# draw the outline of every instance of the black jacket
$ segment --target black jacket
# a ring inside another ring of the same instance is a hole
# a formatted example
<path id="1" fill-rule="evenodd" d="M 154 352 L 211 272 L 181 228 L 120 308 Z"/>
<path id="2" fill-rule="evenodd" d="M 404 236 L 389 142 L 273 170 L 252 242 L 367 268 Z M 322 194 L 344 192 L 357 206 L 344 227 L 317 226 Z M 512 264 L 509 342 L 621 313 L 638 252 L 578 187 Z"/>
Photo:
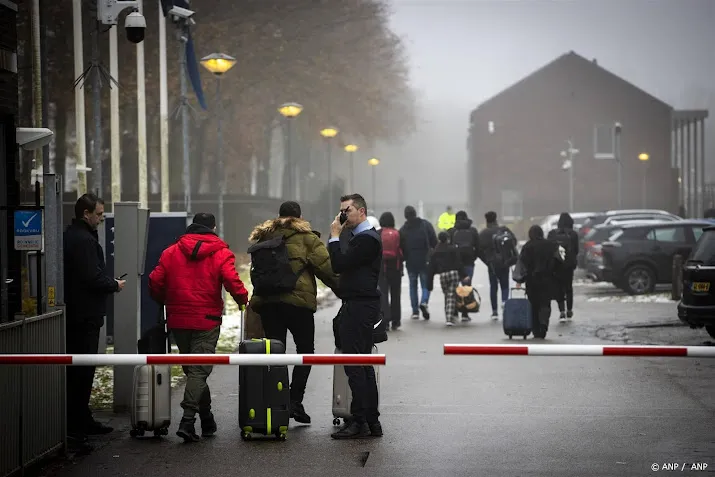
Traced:
<path id="1" fill-rule="evenodd" d="M 64 250 L 64 285 L 65 301 L 67 308 L 67 325 L 90 323 L 101 327 L 106 313 L 106 303 L 108 295 L 118 291 L 118 284 L 116 280 L 105 273 L 106 266 L 104 252 L 98 240 L 98 233 L 90 228 L 86 222 L 74 218 L 72 224 L 65 230 L 63 238 Z"/>
<path id="2" fill-rule="evenodd" d="M 400 228 L 401 246 L 405 263 L 408 270 L 418 271 L 425 268 L 429 259 L 430 252 L 437 244 L 437 237 L 434 228 L 431 223 L 421 218 L 417 217 L 406 221 L 404 225 Z"/>
<path id="3" fill-rule="evenodd" d="M 512 231 L 508 227 L 502 226 L 495 222 L 496 223 L 488 223 L 486 227 L 479 232 L 479 258 L 488 266 L 493 264 L 496 253 L 494 247 L 494 237 L 497 233 L 499 231 L 503 229 L 507 230 L 516 243 L 516 238 Z"/>
<path id="4" fill-rule="evenodd" d="M 379 235 L 373 228 L 350 238 L 344 250 L 341 249 L 341 241 L 330 242 L 328 246 L 333 272 L 339 275 L 338 295 L 342 300 L 357 299 L 376 299 L 381 297 L 378 285 L 382 261 L 382 248 Z"/>
<path id="5" fill-rule="evenodd" d="M 545 239 L 529 240 L 523 247 L 520 254 L 520 258 L 526 271 L 526 291 L 528 295 L 532 297 L 537 296 L 544 300 L 548 300 L 555 299 L 558 289 L 558 274 L 561 268 L 561 261 L 559 258 L 558 246 L 555 242 Z"/>
<path id="6" fill-rule="evenodd" d="M 467 219 L 465 220 L 459 220 L 455 222 L 455 226 L 448 231 L 451 243 L 455 245 L 461 245 L 461 243 L 455 243 L 454 238 L 457 231 L 465 230 L 469 232 L 469 243 L 466 247 L 460 246 L 458 252 L 460 258 L 465 266 L 473 265 L 479 256 L 480 243 L 479 234 L 476 228 L 472 226 L 472 220 Z M 466 232 L 464 240 L 460 237 L 466 244 Z M 464 232 L 460 232 L 461 236 Z"/>
<path id="7" fill-rule="evenodd" d="M 433 252 L 428 268 L 427 290 L 433 291 L 433 283 L 435 275 L 455 270 L 458 271 L 460 279 L 465 277 L 466 273 L 463 264 L 458 255 L 457 250 L 452 244 L 439 243 Z"/>
<path id="8" fill-rule="evenodd" d="M 579 235 L 571 228 L 566 227 L 566 228 L 553 229 L 548 234 L 548 239 L 554 241 L 556 236 L 560 234 L 567 235 L 570 242 L 570 252 L 567 254 L 563 269 L 565 271 L 574 271 L 577 267 L 577 257 L 579 249 Z"/>

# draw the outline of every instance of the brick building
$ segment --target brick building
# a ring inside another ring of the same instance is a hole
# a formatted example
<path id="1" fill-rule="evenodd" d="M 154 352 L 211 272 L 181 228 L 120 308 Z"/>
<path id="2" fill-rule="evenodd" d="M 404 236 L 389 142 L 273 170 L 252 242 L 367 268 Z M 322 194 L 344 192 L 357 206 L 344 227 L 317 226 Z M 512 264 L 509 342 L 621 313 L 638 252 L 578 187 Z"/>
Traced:
<path id="1" fill-rule="evenodd" d="M 596 159 L 596 152 L 613 152 L 613 124 L 621 123 L 620 147 L 623 208 L 656 208 L 677 212 L 681 204 L 688 204 L 697 197 L 703 174 L 697 174 L 698 167 L 702 168 L 702 127 L 707 111 L 675 111 L 672 107 L 587 59 L 570 52 L 563 55 L 482 104 L 471 113 L 468 146 L 468 192 L 471 212 L 480 215 L 489 210 L 495 210 L 503 217 L 525 218 L 556 213 L 569 209 L 569 172 L 562 169 L 561 151 L 568 149 L 567 139 L 580 151 L 573 157 L 574 212 L 604 210 L 618 207 L 617 164 L 614 159 Z M 692 173 L 679 180 L 681 163 Z M 640 153 L 647 153 L 650 159 L 645 162 L 639 160 Z M 692 203 L 692 211 L 704 205 Z"/>

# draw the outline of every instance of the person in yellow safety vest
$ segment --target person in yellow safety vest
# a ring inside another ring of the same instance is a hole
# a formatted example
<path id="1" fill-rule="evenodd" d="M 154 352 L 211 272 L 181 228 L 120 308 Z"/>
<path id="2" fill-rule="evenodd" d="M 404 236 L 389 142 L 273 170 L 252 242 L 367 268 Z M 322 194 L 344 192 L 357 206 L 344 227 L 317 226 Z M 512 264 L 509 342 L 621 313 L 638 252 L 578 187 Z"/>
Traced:
<path id="1" fill-rule="evenodd" d="M 456 215 L 454 214 L 451 206 L 447 206 L 446 211 L 442 213 L 439 217 L 437 227 L 441 231 L 447 231 L 455 226 L 456 219 Z"/>

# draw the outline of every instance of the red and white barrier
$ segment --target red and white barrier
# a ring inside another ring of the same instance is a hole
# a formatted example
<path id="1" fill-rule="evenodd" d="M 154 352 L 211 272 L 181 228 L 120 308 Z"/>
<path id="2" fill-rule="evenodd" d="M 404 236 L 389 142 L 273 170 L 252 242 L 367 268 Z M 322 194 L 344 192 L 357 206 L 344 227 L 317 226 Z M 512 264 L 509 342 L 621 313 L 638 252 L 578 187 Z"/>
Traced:
<path id="1" fill-rule="evenodd" d="M 444 344 L 444 355 L 503 355 L 534 356 L 617 356 L 670 357 L 684 357 L 715 358 L 715 347 L 701 346 L 652 346 L 634 345 L 612 346 L 590 345 L 566 345 L 548 344 L 526 345 L 494 344 Z"/>
<path id="2" fill-rule="evenodd" d="M 153 355 L 125 354 L 94 354 L 72 355 L 48 354 L 41 355 L 27 354 L 0 354 L 0 365 L 60 365 L 83 366 L 154 365 L 242 365 L 246 366 L 311 365 L 386 365 L 386 356 L 382 354 L 308 354 L 304 355 L 292 354 L 164 354 Z"/>

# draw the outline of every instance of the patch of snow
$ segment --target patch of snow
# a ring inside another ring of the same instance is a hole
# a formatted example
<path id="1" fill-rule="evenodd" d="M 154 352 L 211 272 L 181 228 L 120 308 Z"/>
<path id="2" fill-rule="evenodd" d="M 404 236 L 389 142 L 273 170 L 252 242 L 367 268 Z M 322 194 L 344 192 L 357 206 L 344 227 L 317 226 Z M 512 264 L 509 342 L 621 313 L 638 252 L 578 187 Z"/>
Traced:
<path id="1" fill-rule="evenodd" d="M 575 279 L 573 282 L 573 286 L 591 287 L 598 288 L 616 288 L 613 284 L 609 282 L 595 282 L 591 280 L 585 279 Z"/>
<path id="2" fill-rule="evenodd" d="M 663 303 L 672 304 L 674 303 L 669 294 L 648 294 L 646 295 L 637 295 L 633 296 L 629 295 L 591 297 L 586 301 L 591 302 L 600 302 L 623 303 Z"/>

